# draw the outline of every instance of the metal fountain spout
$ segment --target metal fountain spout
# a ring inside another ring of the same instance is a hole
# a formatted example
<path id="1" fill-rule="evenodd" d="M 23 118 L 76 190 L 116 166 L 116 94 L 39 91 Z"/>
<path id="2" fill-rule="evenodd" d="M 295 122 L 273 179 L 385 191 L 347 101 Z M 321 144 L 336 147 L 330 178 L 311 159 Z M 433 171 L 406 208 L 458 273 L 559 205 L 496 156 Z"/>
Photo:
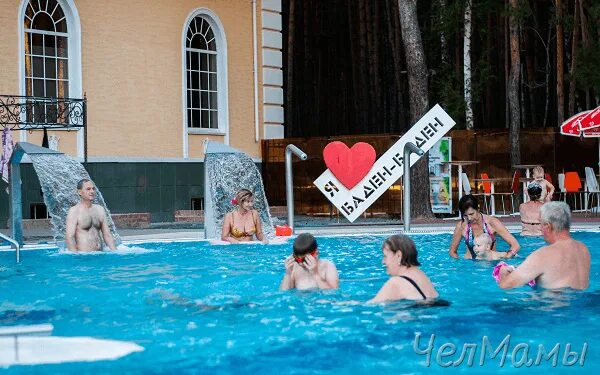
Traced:
<path id="1" fill-rule="evenodd" d="M 45 154 L 63 154 L 60 152 L 25 142 L 18 142 L 15 147 L 12 154 L 9 165 L 10 171 L 10 211 L 11 217 L 12 239 L 21 246 L 23 245 L 22 218 L 22 204 L 21 181 L 21 171 L 20 167 L 24 155 Z M 19 258 L 18 249 L 17 251 L 17 262 Z"/>
<path id="2" fill-rule="evenodd" d="M 285 164 L 286 186 L 287 213 L 288 219 L 287 223 L 292 229 L 293 234 L 295 230 L 294 225 L 294 209 L 293 186 L 292 159 L 292 153 L 299 157 L 302 161 L 307 159 L 307 154 L 305 153 L 296 146 L 292 144 L 286 145 L 285 154 Z"/>

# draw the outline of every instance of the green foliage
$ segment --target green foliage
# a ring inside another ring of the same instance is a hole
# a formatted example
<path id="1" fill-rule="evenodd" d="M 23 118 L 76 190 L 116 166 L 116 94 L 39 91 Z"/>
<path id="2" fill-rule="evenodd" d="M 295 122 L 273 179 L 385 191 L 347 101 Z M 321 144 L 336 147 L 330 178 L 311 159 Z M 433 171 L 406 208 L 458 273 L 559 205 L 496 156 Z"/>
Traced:
<path id="1" fill-rule="evenodd" d="M 577 67 L 574 78 L 579 88 L 586 89 L 593 89 L 597 92 L 600 91 L 600 42 L 596 41 L 592 41 L 589 48 L 583 48 L 578 51 L 578 58 Z"/>
<path id="2" fill-rule="evenodd" d="M 450 115 L 453 119 L 457 121 L 457 128 L 464 128 L 465 120 L 465 114 L 466 106 L 464 98 L 462 74 L 457 74 L 453 69 L 445 69 L 431 77 L 430 84 L 430 89 L 432 90 L 434 100 L 442 106 Z"/>

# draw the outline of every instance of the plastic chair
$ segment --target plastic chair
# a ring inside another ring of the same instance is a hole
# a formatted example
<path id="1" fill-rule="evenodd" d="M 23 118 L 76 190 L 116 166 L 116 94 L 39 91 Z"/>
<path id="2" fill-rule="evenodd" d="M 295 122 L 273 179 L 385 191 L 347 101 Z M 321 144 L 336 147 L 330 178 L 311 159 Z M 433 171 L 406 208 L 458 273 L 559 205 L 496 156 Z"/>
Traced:
<path id="1" fill-rule="evenodd" d="M 519 196 L 520 181 L 522 174 L 521 170 L 516 169 L 514 173 L 511 183 L 511 187 L 509 192 L 494 192 L 493 196 L 497 196 L 501 197 L 503 215 L 507 215 L 506 207 L 504 197 L 510 197 L 511 203 L 511 210 L 512 210 L 511 214 L 517 214 L 515 204 L 515 197 Z M 482 173 L 482 178 L 484 178 L 483 175 Z"/>
<path id="2" fill-rule="evenodd" d="M 600 191 L 600 187 L 596 178 L 595 173 L 593 168 L 587 167 L 585 168 L 586 188 L 585 210 L 588 211 L 588 204 L 590 208 L 589 212 L 598 214 L 599 199 Z M 591 204 L 594 200 L 595 197 L 596 207 Z"/>
<path id="3" fill-rule="evenodd" d="M 582 187 L 581 180 L 578 173 L 574 171 L 564 173 L 564 176 L 565 202 L 568 194 L 573 194 L 574 198 L 574 211 L 578 211 L 577 208 L 577 195 L 581 195 L 581 191 L 580 191 Z"/>
<path id="4" fill-rule="evenodd" d="M 488 182 L 482 181 L 482 183 L 484 194 L 486 194 L 490 195 L 491 193 L 491 182 Z M 489 179 L 489 178 L 488 174 L 484 172 L 480 174 L 482 180 L 483 179 Z"/>
<path id="5" fill-rule="evenodd" d="M 462 175 L 462 185 L 464 193 L 467 195 L 471 194 L 471 187 L 470 182 L 466 173 L 463 172 Z"/>

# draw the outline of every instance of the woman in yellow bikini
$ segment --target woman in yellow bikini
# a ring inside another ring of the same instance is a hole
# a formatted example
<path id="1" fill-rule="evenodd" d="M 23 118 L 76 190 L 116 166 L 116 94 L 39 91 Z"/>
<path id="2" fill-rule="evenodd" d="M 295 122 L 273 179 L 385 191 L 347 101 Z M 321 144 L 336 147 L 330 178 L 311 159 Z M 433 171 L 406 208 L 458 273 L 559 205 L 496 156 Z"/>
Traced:
<path id="1" fill-rule="evenodd" d="M 221 240 L 233 243 L 246 242 L 253 241 L 255 235 L 259 241 L 265 242 L 266 239 L 262 231 L 262 227 L 259 213 L 253 209 L 254 200 L 253 193 L 246 189 L 242 189 L 237 192 L 235 197 L 232 201 L 233 204 L 238 206 L 238 208 L 226 214 L 223 223 Z"/>

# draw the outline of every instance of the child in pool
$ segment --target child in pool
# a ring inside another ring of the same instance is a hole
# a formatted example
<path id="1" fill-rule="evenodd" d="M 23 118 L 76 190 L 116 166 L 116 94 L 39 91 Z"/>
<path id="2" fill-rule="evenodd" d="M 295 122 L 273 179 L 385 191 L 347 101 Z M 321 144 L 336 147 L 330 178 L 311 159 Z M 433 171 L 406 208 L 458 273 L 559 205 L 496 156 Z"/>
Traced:
<path id="1" fill-rule="evenodd" d="M 295 288 L 300 290 L 313 289 L 337 289 L 339 286 L 339 276 L 335 265 L 331 261 L 319 259 L 319 253 L 316 240 L 310 233 L 303 233 L 298 236 L 294 242 L 293 247 L 293 254 L 286 258 L 285 263 L 285 274 L 280 286 L 280 290 L 286 290 Z"/>
<path id="2" fill-rule="evenodd" d="M 550 202 L 552 199 L 555 189 L 555 188 L 550 182 L 545 179 L 545 172 L 543 167 L 539 166 L 533 168 L 532 172 L 533 182 L 539 184 L 542 189 L 542 192 L 539 200 L 543 202 Z"/>
<path id="3" fill-rule="evenodd" d="M 505 259 L 507 254 L 506 252 L 491 251 L 492 241 L 489 235 L 485 233 L 483 233 L 474 238 L 474 251 L 476 255 L 475 259 L 480 260 L 485 260 L 490 261 L 494 260 Z"/>

